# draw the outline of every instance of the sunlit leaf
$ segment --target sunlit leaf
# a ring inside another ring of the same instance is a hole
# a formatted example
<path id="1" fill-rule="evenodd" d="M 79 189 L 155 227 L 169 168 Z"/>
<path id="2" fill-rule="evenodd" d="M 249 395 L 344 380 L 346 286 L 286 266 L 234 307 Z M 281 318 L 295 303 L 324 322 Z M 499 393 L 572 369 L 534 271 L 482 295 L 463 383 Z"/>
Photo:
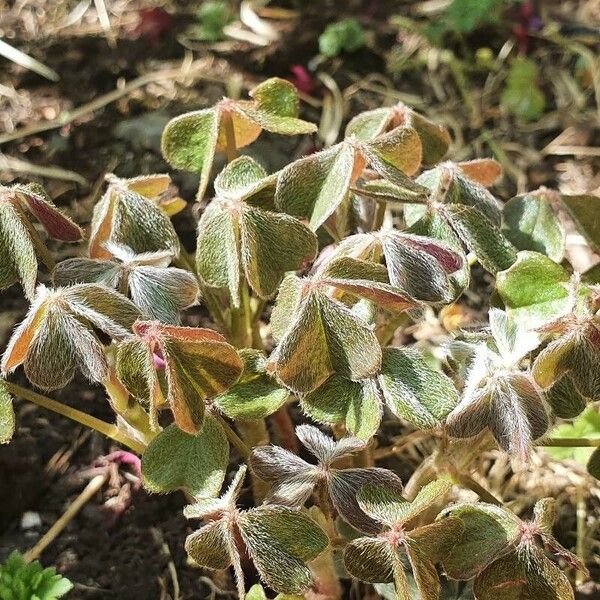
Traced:
<path id="1" fill-rule="evenodd" d="M 13 435 L 15 428 L 15 415 L 12 402 L 12 398 L 1 381 L 0 382 L 0 445 L 10 441 Z"/>
<path id="2" fill-rule="evenodd" d="M 546 103 L 544 94 L 537 84 L 538 75 L 536 62 L 524 56 L 518 56 L 512 60 L 508 74 L 506 86 L 502 93 L 501 104 L 509 112 L 526 121 L 535 121 L 541 117 L 544 111 Z"/>
<path id="3" fill-rule="evenodd" d="M 565 232 L 557 216 L 554 212 L 548 195 L 542 191 L 515 197 L 508 201 L 503 209 L 504 223 L 503 231 L 508 239 L 520 250 L 528 250 L 543 253 L 556 262 L 560 262 L 563 258 L 565 247 Z"/>

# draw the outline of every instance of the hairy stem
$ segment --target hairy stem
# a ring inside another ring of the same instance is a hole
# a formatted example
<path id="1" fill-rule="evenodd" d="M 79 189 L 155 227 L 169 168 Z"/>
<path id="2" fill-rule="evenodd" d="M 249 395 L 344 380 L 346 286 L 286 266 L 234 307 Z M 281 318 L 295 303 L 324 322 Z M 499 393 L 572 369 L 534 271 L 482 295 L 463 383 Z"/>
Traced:
<path id="1" fill-rule="evenodd" d="M 239 432 L 247 447 L 252 448 L 259 446 L 265 445 L 269 443 L 269 434 L 264 419 L 257 419 L 255 420 L 237 420 L 236 425 Z M 268 484 L 252 473 L 251 472 L 252 489 L 255 502 L 257 506 L 261 504 L 267 494 L 269 488 Z"/>
<path id="2" fill-rule="evenodd" d="M 116 425 L 108 423 L 62 403 L 53 399 L 47 397 L 11 382 L 4 382 L 5 387 L 9 393 L 66 417 L 98 432 L 129 448 L 133 451 L 141 455 L 144 451 L 146 446 L 141 442 L 130 437 L 123 433 Z"/>
<path id="3" fill-rule="evenodd" d="M 215 411 L 212 414 L 219 424 L 229 441 L 236 449 L 242 458 L 246 461 L 249 459 L 251 450 L 242 439 L 237 434 L 222 416 Z"/>
<path id="4" fill-rule="evenodd" d="M 600 447 L 600 438 L 593 439 L 589 438 L 546 438 L 535 442 L 535 446 L 550 447 Z"/>
<path id="5" fill-rule="evenodd" d="M 481 485 L 470 476 L 462 473 L 454 472 L 450 474 L 454 482 L 467 488 L 474 492 L 485 502 L 499 506 L 504 504 L 490 492 Z"/>

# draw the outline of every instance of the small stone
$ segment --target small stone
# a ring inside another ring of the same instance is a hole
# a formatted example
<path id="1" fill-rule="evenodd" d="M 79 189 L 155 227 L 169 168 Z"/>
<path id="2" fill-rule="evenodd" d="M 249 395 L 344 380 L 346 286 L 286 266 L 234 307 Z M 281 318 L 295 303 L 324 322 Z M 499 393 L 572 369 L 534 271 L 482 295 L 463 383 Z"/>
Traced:
<path id="1" fill-rule="evenodd" d="M 22 514 L 21 520 L 21 529 L 23 530 L 36 529 L 41 527 L 42 521 L 39 513 L 32 511 L 27 511 Z"/>

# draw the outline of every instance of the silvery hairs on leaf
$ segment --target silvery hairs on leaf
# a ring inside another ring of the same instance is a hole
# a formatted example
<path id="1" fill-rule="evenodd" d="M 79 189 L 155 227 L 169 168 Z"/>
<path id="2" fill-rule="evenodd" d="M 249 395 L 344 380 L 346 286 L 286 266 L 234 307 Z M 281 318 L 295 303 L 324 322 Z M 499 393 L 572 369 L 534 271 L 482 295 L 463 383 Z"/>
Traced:
<path id="1" fill-rule="evenodd" d="M 170 251 L 149 252 L 138 254 L 126 246 L 109 242 L 104 245 L 114 258 L 109 260 L 86 258 L 73 258 L 60 262 L 56 267 L 53 275 L 56 285 L 68 285 L 76 283 L 96 283 L 120 290 L 126 287 L 133 302 L 140 310 L 144 318 L 177 325 L 180 321 L 180 311 L 196 303 L 199 292 L 198 283 L 194 275 L 185 270 L 169 266 L 173 257 Z"/>
<path id="2" fill-rule="evenodd" d="M 4 374 L 11 372 L 22 364 L 31 383 L 45 390 L 52 390 L 64 387 L 72 378 L 77 367 L 90 381 L 101 382 L 107 375 L 108 369 L 103 346 L 93 331 L 96 327 L 115 339 L 122 339 L 131 335 L 131 326 L 140 315 L 135 305 L 122 295 L 106 287 L 94 284 L 78 284 L 68 287 L 52 289 L 39 285 L 27 315 L 12 335 L 2 359 L 1 368 Z"/>
<path id="3" fill-rule="evenodd" d="M 309 219 L 309 227 L 315 231 L 327 221 L 345 199 L 351 188 L 369 166 L 381 176 L 399 183 L 408 188 L 421 188 L 412 183 L 409 177 L 417 171 L 421 163 L 421 143 L 417 132 L 412 128 L 402 126 L 395 129 L 373 140 L 363 141 L 351 137 L 332 147 L 300 159 L 287 166 L 279 173 L 275 198 L 275 203 L 278 209 L 292 215 Z"/>
<path id="4" fill-rule="evenodd" d="M 343 240 L 324 261 L 320 263 L 317 270 L 319 274 L 334 271 L 348 272 L 351 279 L 359 279 L 361 264 L 366 269 L 362 262 L 377 263 L 384 262 L 388 277 L 382 279 L 405 296 L 415 301 L 436 302 L 451 300 L 451 287 L 449 276 L 463 266 L 463 258 L 444 243 L 428 237 L 406 233 L 392 229 L 352 235 Z M 370 278 L 377 278 L 377 270 L 372 266 Z M 394 310 L 393 303 L 389 309 Z M 339 265 L 336 270 L 333 265 Z"/>
<path id="5" fill-rule="evenodd" d="M 375 434 L 380 424 L 384 403 L 397 418 L 407 421 L 420 429 L 431 429 L 442 425 L 445 418 L 458 403 L 458 394 L 450 378 L 430 365 L 416 349 L 391 347 L 383 349 L 383 359 L 380 371 L 370 378 L 356 382 L 334 375 L 318 388 L 300 399 L 303 410 L 316 421 L 327 424 L 343 423 L 353 435 L 367 440 Z"/>
<path id="6" fill-rule="evenodd" d="M 505 237 L 500 229 L 502 215 L 499 203 L 484 186 L 491 185 L 500 172 L 495 161 L 479 160 L 466 163 L 445 162 L 431 170 L 424 172 L 417 178 L 416 183 L 430 189 L 429 198 L 416 204 L 406 204 L 404 213 L 407 225 L 416 232 L 429 229 L 421 223 L 434 220 L 437 216 L 436 237 L 446 241 L 454 239 L 456 244 L 459 240 L 470 251 L 474 253 L 484 268 L 494 274 L 511 266 L 516 258 L 516 250 Z M 404 204 L 407 200 L 401 196 L 398 201 Z"/>
<path id="7" fill-rule="evenodd" d="M 317 239 L 313 232 L 294 217 L 262 208 L 272 204 L 276 177 L 267 175 L 261 166 L 249 157 L 243 156 L 229 163 L 215 180 L 216 196 L 207 207 L 199 221 L 196 260 L 199 276 L 207 286 L 219 288 L 227 288 L 235 307 L 240 305 L 240 283 L 244 277 L 254 292 L 263 299 L 268 299 L 275 293 L 285 273 L 302 269 L 314 259 L 317 252 Z"/>
<path id="8" fill-rule="evenodd" d="M 235 151 L 244 147 L 256 140 L 262 130 L 285 135 L 295 135 L 312 133 L 318 130 L 314 124 L 298 119 L 299 100 L 296 88 L 288 81 L 278 78 L 272 78 L 263 82 L 249 92 L 251 100 L 246 101 L 224 98 L 211 108 L 191 112 L 174 118 L 166 126 L 163 132 L 161 145 L 164 158 L 172 166 L 179 169 L 196 172 L 200 175 L 200 181 L 197 199 L 202 200 L 208 183 L 215 153 L 226 153 L 228 142 Z"/>
<path id="9" fill-rule="evenodd" d="M 245 597 L 245 585 L 237 539 L 241 539 L 263 582 L 276 591 L 283 594 L 304 594 L 313 584 L 313 577 L 307 563 L 316 558 L 328 546 L 328 538 L 318 525 L 304 512 L 281 506 L 262 506 L 244 511 L 239 510 L 236 505 L 247 467 L 241 466 L 227 492 L 220 499 L 199 499 L 197 503 L 185 508 L 185 517 L 205 519 L 209 522 L 187 537 L 185 546 L 189 555 L 198 565 L 211 569 L 223 569 L 233 566 L 240 598 Z"/>
<path id="10" fill-rule="evenodd" d="M 204 419 L 205 401 L 222 393 L 238 380 L 242 372 L 243 364 L 234 347 L 227 343 L 224 337 L 215 331 L 207 329 L 165 325 L 155 321 L 138 321 L 132 326 L 136 337 L 122 341 L 117 352 L 117 376 L 131 394 L 148 403 L 153 420 L 156 424 L 156 411 L 165 402 L 158 374 L 164 370 L 166 381 L 167 403 L 173 413 L 176 425 L 183 431 L 193 435 L 199 432 Z"/>
<path id="11" fill-rule="evenodd" d="M 451 482 L 442 479 L 430 483 L 421 489 L 412 502 L 407 501 L 397 491 L 385 486 L 366 485 L 359 489 L 357 496 L 360 508 L 370 517 L 380 523 L 381 527 L 376 537 L 361 537 L 351 540 L 344 549 L 343 559 L 346 569 L 352 576 L 369 583 L 394 583 L 397 596 L 400 600 L 411 600 L 404 563 L 408 562 L 413 574 L 420 598 L 424 600 L 438 600 L 440 592 L 440 583 L 435 566 L 461 536 L 463 525 L 459 519 L 449 517 L 443 521 L 422 525 L 416 524 L 439 503 L 443 501 L 452 486 Z"/>
<path id="12" fill-rule="evenodd" d="M 431 166 L 437 163 L 443 158 L 447 151 L 451 141 L 447 128 L 436 124 L 403 103 L 399 102 L 392 106 L 366 111 L 354 117 L 348 124 L 345 131 L 345 137 L 354 136 L 358 139 L 364 141 L 371 140 L 398 127 L 408 127 L 414 129 L 417 133 L 421 142 L 422 150 L 422 159 L 424 166 Z"/>
<path id="13" fill-rule="evenodd" d="M 375 533 L 381 529 L 381 525 L 361 510 L 356 499 L 356 490 L 364 484 L 387 485 L 400 492 L 402 488 L 401 480 L 390 470 L 378 468 L 356 468 L 340 469 L 333 466 L 336 460 L 357 452 L 365 448 L 365 442 L 357 438 L 348 437 L 337 441 L 322 433 L 318 428 L 308 425 L 302 425 L 296 428 L 296 434 L 301 442 L 317 459 L 318 463 L 314 465 L 307 462 L 292 453 L 277 446 L 261 446 L 253 449 L 250 461 L 251 468 L 260 479 L 272 483 L 272 487 L 266 499 L 268 504 L 296 507 L 302 506 L 316 489 L 323 485 L 333 506 L 344 520 L 361 531 Z"/>
<path id="14" fill-rule="evenodd" d="M 92 219 L 88 251 L 91 258 L 107 259 L 112 256 L 105 243 L 112 242 L 129 247 L 136 253 L 163 251 L 170 251 L 175 257 L 179 255 L 180 243 L 172 224 L 166 213 L 160 206 L 161 197 L 166 193 L 171 183 L 169 175 L 150 175 L 127 179 L 121 179 L 109 173 L 106 177 L 108 184 L 107 190 L 94 208 Z"/>
<path id="15" fill-rule="evenodd" d="M 0 444 L 4 444 L 9 442 L 14 434 L 15 426 L 15 415 L 11 396 L 6 389 L 1 378 L 0 380 Z"/>
<path id="16" fill-rule="evenodd" d="M 447 417 L 446 429 L 451 436 L 464 438 L 476 435 L 487 427 L 502 449 L 523 459 L 527 458 L 533 440 L 542 436 L 548 428 L 549 421 L 544 399 L 530 373 L 520 369 L 520 360 L 539 345 L 539 336 L 525 330 L 504 312 L 497 309 L 491 309 L 489 315 L 490 320 L 491 340 L 477 345 L 471 357 L 462 397 L 458 405 Z"/>
<path id="17" fill-rule="evenodd" d="M 535 504 L 533 521 L 523 521 L 507 509 L 483 503 L 463 503 L 445 510 L 438 518 L 443 522 L 446 517 L 458 519 L 463 523 L 464 529 L 457 542 L 442 559 L 445 571 L 451 578 L 465 580 L 475 577 L 476 597 L 491 600 L 500 598 L 533 597 L 545 600 L 568 600 L 574 598 L 572 587 L 567 578 L 556 564 L 547 558 L 545 550 L 571 567 L 580 570 L 587 575 L 587 570 L 578 557 L 561 546 L 553 536 L 552 529 L 555 518 L 555 501 L 551 498 L 543 498 Z"/>
<path id="18" fill-rule="evenodd" d="M 278 378 L 293 391 L 304 393 L 314 390 L 333 374 L 337 373 L 353 380 L 363 379 L 375 373 L 381 365 L 381 348 L 371 325 L 355 315 L 349 308 L 328 296 L 319 281 L 314 282 L 310 279 L 300 279 L 293 275 L 288 275 L 281 285 L 271 321 L 273 336 L 279 343 L 269 360 L 268 370 L 276 373 Z"/>
<path id="19" fill-rule="evenodd" d="M 55 206 L 43 188 L 39 184 L 17 185 L 11 186 L 0 186 L 0 290 L 7 288 L 17 282 L 21 284 L 27 298 L 31 300 L 34 295 L 37 276 L 37 261 L 35 245 L 37 234 L 30 220 L 33 216 L 39 222 L 50 237 L 64 242 L 76 242 L 82 239 L 82 230 Z"/>

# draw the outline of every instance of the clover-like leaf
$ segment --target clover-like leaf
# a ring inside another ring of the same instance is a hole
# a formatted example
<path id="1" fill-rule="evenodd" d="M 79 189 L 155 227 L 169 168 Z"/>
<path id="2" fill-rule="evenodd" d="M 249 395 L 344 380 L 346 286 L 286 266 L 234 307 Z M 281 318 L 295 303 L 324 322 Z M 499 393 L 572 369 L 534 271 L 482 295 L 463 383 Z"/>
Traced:
<path id="1" fill-rule="evenodd" d="M 15 415 L 13 407 L 12 398 L 0 379 L 0 445 L 10 441 L 14 433 L 15 427 Z"/>
<path id="2" fill-rule="evenodd" d="M 596 478 L 600 480 L 600 449 L 596 448 L 590 457 L 587 464 L 587 470 L 589 474 Z"/>
<path id="3" fill-rule="evenodd" d="M 461 536 L 464 524 L 458 519 L 451 517 L 440 522 L 415 527 L 415 520 L 431 508 L 447 494 L 452 485 L 449 481 L 439 479 L 422 488 L 413 502 L 408 502 L 395 491 L 384 486 L 366 485 L 359 490 L 358 501 L 363 510 L 385 526 L 376 537 L 362 537 L 354 539 L 344 548 L 343 563 L 350 574 L 364 581 L 372 583 L 394 582 L 397 597 L 402 600 L 408 600 L 412 597 L 409 590 L 408 577 L 404 570 L 404 562 L 409 562 L 420 598 L 434 600 L 440 596 L 440 585 L 435 565 Z"/>
<path id="4" fill-rule="evenodd" d="M 261 297 L 266 299 L 273 295 L 286 272 L 297 270 L 314 259 L 317 251 L 317 238 L 305 225 L 293 217 L 261 208 L 252 204 L 254 199 L 270 188 L 274 181 L 250 157 L 241 157 L 228 165 L 218 178 L 215 187 L 218 194 L 205 211 L 198 225 L 197 264 L 200 277 L 208 286 L 228 288 L 234 305 L 238 307 L 240 300 L 240 280 L 243 275 L 254 291 Z"/>
<path id="5" fill-rule="evenodd" d="M 380 366 L 381 350 L 372 328 L 345 306 L 326 295 L 321 287 L 312 285 L 310 280 L 304 280 L 291 276 L 281 287 L 275 311 L 279 310 L 282 314 L 272 316 L 275 323 L 289 319 L 276 349 L 270 359 L 270 369 L 275 369 L 278 376 L 285 385 L 296 392 L 308 392 L 314 390 L 334 373 L 355 380 L 363 379 L 376 372 Z"/>
<path id="6" fill-rule="evenodd" d="M 357 382 L 335 375 L 316 389 L 302 397 L 300 401 L 303 409 L 311 418 L 320 423 L 327 424 L 341 423 L 354 436 L 364 440 L 370 439 L 377 431 L 381 421 L 383 405 L 375 382 L 371 379 Z"/>
<path id="7" fill-rule="evenodd" d="M 31 215 L 40 222 L 50 237 L 67 242 L 79 241 L 82 237 L 82 230 L 66 216 L 56 208 L 42 187 L 36 184 L 27 185 L 0 186 L 0 289 L 4 289 L 17 282 L 21 284 L 27 298 L 31 300 L 34 295 L 38 264 L 36 253 L 36 245 L 43 244 L 29 219 Z"/>
<path id="8" fill-rule="evenodd" d="M 95 206 L 92 219 L 88 251 L 90 258 L 107 259 L 112 256 L 106 245 L 109 242 L 127 246 L 135 253 L 140 254 L 145 252 L 168 251 L 176 257 L 180 250 L 180 243 L 169 217 L 160 207 L 160 198 L 170 184 L 170 178 L 165 175 L 151 175 L 130 179 L 121 179 L 111 175 L 107 175 L 108 186 L 106 192 Z"/>
<path id="9" fill-rule="evenodd" d="M 239 597 L 245 597 L 245 587 L 238 543 L 238 539 L 243 542 L 263 581 L 272 588 L 285 594 L 303 594 L 313 585 L 312 573 L 306 564 L 316 558 L 328 546 L 328 538 L 316 522 L 304 513 L 287 507 L 266 505 L 244 511 L 239 510 L 236 505 L 247 468 L 241 466 L 226 493 L 219 499 L 198 499 L 196 503 L 184 509 L 184 514 L 189 518 L 201 518 L 210 521 L 186 539 L 186 549 L 196 563 L 209 569 L 223 569 L 233 565 L 236 578 Z"/>
<path id="10" fill-rule="evenodd" d="M 572 378 L 568 375 L 563 375 L 554 382 L 549 388 L 545 390 L 544 396 L 556 416 L 563 419 L 571 419 L 579 415 L 585 408 L 587 404 L 587 400 L 579 391 L 575 385 Z"/>
<path id="11" fill-rule="evenodd" d="M 495 561 L 475 579 L 474 592 L 476 600 L 507 600 L 533 598 L 540 600 L 574 600 L 574 595 L 572 587 L 568 579 L 556 564 L 551 561 L 537 548 L 531 548 L 526 552 L 514 550 L 505 556 Z"/>
<path id="12" fill-rule="evenodd" d="M 240 358 L 235 350 L 219 333 L 206 329 L 163 325 L 157 322 L 137 321 L 133 328 L 138 339 L 125 342 L 119 349 L 117 356 L 117 373 L 123 384 L 134 395 L 142 395 L 154 412 L 163 402 L 158 375 L 163 369 L 166 378 L 167 402 L 173 413 L 177 426 L 183 431 L 193 435 L 199 432 L 202 426 L 206 399 L 214 397 L 223 392 L 237 381 L 241 374 L 243 366 Z"/>
<path id="13" fill-rule="evenodd" d="M 312 574 L 306 564 L 317 557 L 327 547 L 329 542 L 325 533 L 308 515 L 293 509 L 277 506 L 263 506 L 239 514 L 238 523 L 242 537 L 250 555 L 263 581 L 275 591 L 283 593 L 301 594 L 307 591 L 313 583 Z"/>
<path id="14" fill-rule="evenodd" d="M 278 384 L 273 377 L 266 373 L 266 360 L 263 354 L 256 350 L 246 349 L 239 352 L 244 364 L 244 369 L 239 381 L 222 394 L 215 397 L 214 404 L 226 415 L 233 420 L 240 419 L 249 420 L 265 418 L 278 410 L 289 399 L 290 391 Z"/>
<path id="15" fill-rule="evenodd" d="M 600 207 L 600 197 L 592 195 L 569 195 L 563 194 L 559 196 L 562 203 L 574 221 L 579 231 L 583 234 L 590 245 L 596 252 L 600 251 L 600 226 L 598 223 L 597 212 Z"/>
<path id="16" fill-rule="evenodd" d="M 393 106 L 366 111 L 353 118 L 348 124 L 345 133 L 346 137 L 354 136 L 358 139 L 364 141 L 371 140 L 397 127 L 410 127 L 416 131 L 421 141 L 423 164 L 430 167 L 441 160 L 446 153 L 451 142 L 449 134 L 446 128 L 431 121 L 404 104 L 400 102 Z"/>
<path id="17" fill-rule="evenodd" d="M 512 60 L 508 74 L 506 86 L 502 93 L 501 100 L 502 106 L 511 113 L 527 121 L 534 121 L 540 118 L 544 111 L 546 100 L 543 92 L 537 84 L 537 66 L 536 62 L 524 56 L 518 56 Z"/>
<path id="18" fill-rule="evenodd" d="M 191 273 L 182 269 L 168 266 L 173 256 L 168 252 L 159 252 L 136 254 L 126 247 L 110 243 L 106 245 L 115 259 L 109 260 L 82 258 L 67 259 L 58 264 L 54 272 L 54 282 L 59 285 L 68 285 L 76 283 L 96 283 L 122 290 L 127 288 L 133 302 L 140 310 L 144 318 L 155 319 L 165 323 L 176 324 L 180 323 L 180 312 L 195 303 L 199 292 L 197 280 Z"/>
<path id="19" fill-rule="evenodd" d="M 517 261 L 508 269 L 498 273 L 496 284 L 498 292 L 510 313 L 530 327 L 536 327 L 570 311 L 573 304 L 573 300 L 570 290 L 570 276 L 563 267 L 542 254 L 530 251 L 523 251 L 518 253 Z"/>
<path id="20" fill-rule="evenodd" d="M 131 326 L 139 314 L 137 308 L 123 296 L 105 287 L 92 284 L 79 284 L 63 288 L 49 289 L 42 285 L 38 286 L 35 297 L 26 317 L 14 331 L 2 359 L 1 368 L 4 374 L 11 372 L 23 363 L 27 378 L 35 385 L 46 390 L 62 388 L 73 378 L 76 367 L 91 381 L 100 382 L 107 376 L 108 369 L 103 346 L 92 328 L 97 327 L 117 340 L 129 335 Z"/>
<path id="21" fill-rule="evenodd" d="M 504 224 L 503 231 L 508 239 L 517 249 L 540 252 L 546 255 L 555 262 L 560 262 L 563 258 L 565 247 L 565 232 L 559 220 L 552 207 L 549 192 L 543 189 L 532 193 L 514 197 L 506 203 L 503 209 Z"/>
<path id="22" fill-rule="evenodd" d="M 318 487 L 324 485 L 333 506 L 343 519 L 359 530 L 374 533 L 381 529 L 381 524 L 361 510 L 357 502 L 355 490 L 366 484 L 385 485 L 398 492 L 402 489 L 401 480 L 393 473 L 385 469 L 377 468 L 336 468 L 332 465 L 336 460 L 365 448 L 364 442 L 356 438 L 346 438 L 336 441 L 322 433 L 315 426 L 303 425 L 296 428 L 296 433 L 301 442 L 319 460 L 317 465 L 310 464 L 288 451 L 276 446 L 262 446 L 254 448 L 251 457 L 251 465 L 253 472 L 260 478 L 273 484 L 267 499 L 271 504 L 300 507 Z"/>
<path id="23" fill-rule="evenodd" d="M 471 579 L 481 572 L 492 562 L 504 554 L 515 541 L 519 533 L 519 521 L 514 514 L 500 507 L 485 503 L 464 503 L 452 507 L 443 511 L 439 518 L 450 516 L 460 519 L 464 528 L 462 535 L 446 556 L 442 557 L 442 562 L 445 571 L 452 579 L 467 580 Z"/>
<path id="24" fill-rule="evenodd" d="M 421 162 L 421 145 L 418 135 L 414 129 L 407 127 L 399 127 L 375 140 L 362 142 L 354 139 L 348 139 L 328 149 L 311 155 L 294 162 L 281 171 L 278 178 L 275 199 L 276 206 L 281 210 L 295 216 L 307 218 L 311 229 L 316 230 L 330 217 L 345 199 L 351 187 L 362 174 L 367 165 L 390 180 L 411 183 L 407 176 L 415 173 Z"/>
<path id="25" fill-rule="evenodd" d="M 208 183 L 215 153 L 236 150 L 253 142 L 260 134 L 261 130 L 287 135 L 295 135 L 316 132 L 316 125 L 298 119 L 299 101 L 295 87 L 290 82 L 277 78 L 271 78 L 262 83 L 249 92 L 252 101 L 237 101 L 226 98 L 217 103 L 214 107 L 185 114 L 171 120 L 164 129 L 162 137 L 162 152 L 167 162 L 176 168 L 200 173 L 200 183 L 197 198 L 202 199 Z"/>
<path id="26" fill-rule="evenodd" d="M 409 348 L 385 348 L 383 355 L 383 359 L 378 381 L 386 404 L 395 415 L 406 420 L 421 429 L 428 429 L 441 425 L 446 416 L 458 405 L 458 394 L 452 382 L 447 376 L 431 367 L 416 350 Z"/>
<path id="27" fill-rule="evenodd" d="M 405 208 L 405 219 L 411 230 L 420 233 L 426 231 L 447 242 L 457 236 L 465 246 L 476 255 L 482 266 L 493 273 L 508 268 L 516 258 L 516 250 L 504 236 L 500 230 L 501 214 L 498 201 L 483 186 L 492 182 L 491 169 L 479 164 L 445 162 L 434 169 L 425 172 L 415 181 L 430 190 L 429 198 L 425 204 L 413 204 Z M 435 228 L 421 225 L 421 221 L 431 221 L 436 214 L 439 218 Z"/>
<path id="28" fill-rule="evenodd" d="M 174 424 L 170 425 L 151 440 L 142 457 L 142 477 L 144 485 L 149 491 L 163 493 L 170 492 L 182 487 L 196 497 L 209 497 L 218 495 L 224 480 L 229 454 L 229 444 L 220 426 L 210 414 L 205 417 L 200 433 L 191 435 L 182 431 Z"/>

